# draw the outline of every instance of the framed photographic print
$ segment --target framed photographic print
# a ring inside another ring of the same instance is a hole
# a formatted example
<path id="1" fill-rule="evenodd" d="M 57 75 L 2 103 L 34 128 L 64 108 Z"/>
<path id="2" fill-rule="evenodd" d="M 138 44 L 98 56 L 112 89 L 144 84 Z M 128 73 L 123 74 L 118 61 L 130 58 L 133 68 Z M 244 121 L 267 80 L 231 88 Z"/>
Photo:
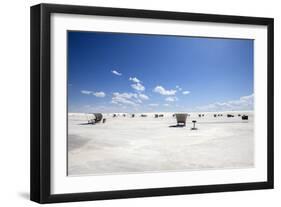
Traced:
<path id="1" fill-rule="evenodd" d="M 46 4 L 41 4 L 31 7 L 31 200 L 43 203 L 95 200 L 202 193 L 273 188 L 273 19 L 269 18 L 234 16 L 110 8 Z"/>

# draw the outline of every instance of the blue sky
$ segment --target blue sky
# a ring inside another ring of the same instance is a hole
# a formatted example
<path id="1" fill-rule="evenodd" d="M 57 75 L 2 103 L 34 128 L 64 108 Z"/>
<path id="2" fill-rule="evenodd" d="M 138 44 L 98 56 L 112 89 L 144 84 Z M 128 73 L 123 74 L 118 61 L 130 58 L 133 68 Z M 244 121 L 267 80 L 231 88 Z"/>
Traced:
<path id="1" fill-rule="evenodd" d="M 154 35 L 89 32 L 68 31 L 68 112 L 142 112 L 165 111 L 213 111 L 236 110 L 253 110 L 253 40 L 189 37 Z"/>

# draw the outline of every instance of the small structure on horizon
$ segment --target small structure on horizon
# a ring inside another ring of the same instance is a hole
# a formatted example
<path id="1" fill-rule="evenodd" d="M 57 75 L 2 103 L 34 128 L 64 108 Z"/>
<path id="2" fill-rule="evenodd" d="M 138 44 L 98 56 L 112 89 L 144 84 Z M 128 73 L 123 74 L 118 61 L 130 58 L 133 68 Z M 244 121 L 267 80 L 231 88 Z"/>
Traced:
<path id="1" fill-rule="evenodd" d="M 97 123 L 101 121 L 103 117 L 102 113 L 93 113 L 95 117 L 95 123 Z"/>
<path id="2" fill-rule="evenodd" d="M 102 121 L 102 123 L 105 123 L 106 121 L 105 117 Z"/>
<path id="3" fill-rule="evenodd" d="M 160 116 L 157 114 L 155 114 L 154 117 L 157 118 Z"/>
<path id="4" fill-rule="evenodd" d="M 197 127 L 196 129 L 195 124 L 197 121 L 196 120 L 192 120 L 193 126 L 191 129 L 192 130 L 197 130 Z"/>
<path id="5" fill-rule="evenodd" d="M 235 116 L 231 114 L 227 114 L 228 119 L 229 118 L 233 117 Z"/>
<path id="6" fill-rule="evenodd" d="M 88 116 L 88 124 L 94 124 L 100 122 L 102 120 L 103 116 L 101 113 L 92 113 L 92 116 L 94 117 L 89 118 Z"/>
<path id="7" fill-rule="evenodd" d="M 243 115 L 242 118 L 242 120 L 248 120 L 248 116 L 247 115 Z"/>
<path id="8" fill-rule="evenodd" d="M 186 124 L 187 114 L 185 113 L 177 113 L 179 114 L 175 114 L 177 120 L 177 124 L 178 126 L 182 124 L 183 124 L 184 127 Z"/>
<path id="9" fill-rule="evenodd" d="M 134 118 L 135 116 L 135 114 L 132 114 L 131 117 Z"/>

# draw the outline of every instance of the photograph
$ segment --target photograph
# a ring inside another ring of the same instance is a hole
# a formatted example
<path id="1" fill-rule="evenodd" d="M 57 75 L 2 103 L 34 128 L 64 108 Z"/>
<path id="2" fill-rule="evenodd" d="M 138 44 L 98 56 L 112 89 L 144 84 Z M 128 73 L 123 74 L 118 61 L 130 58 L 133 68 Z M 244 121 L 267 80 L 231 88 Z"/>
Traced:
<path id="1" fill-rule="evenodd" d="M 30 7 L 30 119 L 30 199 L 38 203 L 51 203 L 182 195 L 269 189 L 274 189 L 274 18 L 246 15 L 232 15 L 228 12 L 215 14 L 142 9 L 56 4 L 38 4 Z"/>
<path id="2" fill-rule="evenodd" d="M 68 176 L 86 176 L 140 173 L 153 173 L 254 168 L 255 164 L 254 107 L 254 40 L 250 39 L 152 34 L 125 33 L 93 31 L 83 31 L 67 30 L 67 37 L 67 167 L 66 172 Z"/>

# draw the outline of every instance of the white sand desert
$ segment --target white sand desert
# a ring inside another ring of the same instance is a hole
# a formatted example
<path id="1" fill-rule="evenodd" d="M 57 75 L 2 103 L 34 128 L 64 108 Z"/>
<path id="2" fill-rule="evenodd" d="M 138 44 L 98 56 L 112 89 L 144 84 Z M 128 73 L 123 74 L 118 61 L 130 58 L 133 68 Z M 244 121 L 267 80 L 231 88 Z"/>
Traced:
<path id="1" fill-rule="evenodd" d="M 104 174 L 137 173 L 167 171 L 176 171 L 235 168 L 248 168 L 254 166 L 254 147 L 253 112 L 243 112 L 222 112 L 223 116 L 218 117 L 214 117 L 215 112 L 203 113 L 204 117 L 199 118 L 197 113 L 190 113 L 190 117 L 187 117 L 187 123 L 186 127 L 173 127 L 176 123 L 176 118 L 171 115 L 174 113 L 156 113 L 159 114 L 164 114 L 164 117 L 154 118 L 154 113 L 144 113 L 148 117 L 140 117 L 141 114 L 136 114 L 133 119 L 129 113 L 124 118 L 121 114 L 114 118 L 112 114 L 103 114 L 103 118 L 106 118 L 106 123 L 87 124 L 87 114 L 70 113 L 68 123 L 68 175 L 72 176 Z M 192 120 L 197 120 L 196 126 L 199 130 L 189 130 L 192 126 Z M 242 120 L 238 114 L 245 114 L 249 116 L 249 120 Z M 233 114 L 235 117 L 227 118 L 226 114 Z"/>

